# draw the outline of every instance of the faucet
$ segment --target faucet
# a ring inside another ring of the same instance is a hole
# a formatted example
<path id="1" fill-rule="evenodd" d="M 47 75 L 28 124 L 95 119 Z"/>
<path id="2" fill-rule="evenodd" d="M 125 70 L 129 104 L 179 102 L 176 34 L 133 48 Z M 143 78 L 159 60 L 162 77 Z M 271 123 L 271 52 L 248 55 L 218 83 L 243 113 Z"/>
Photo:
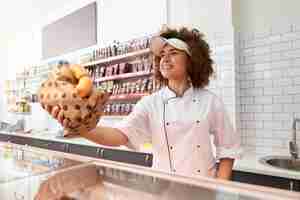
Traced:
<path id="1" fill-rule="evenodd" d="M 294 117 L 292 126 L 293 132 L 292 141 L 290 141 L 289 146 L 290 153 L 293 159 L 298 159 L 298 148 L 296 142 L 296 128 L 297 122 L 300 122 L 300 118 L 295 118 Z"/>

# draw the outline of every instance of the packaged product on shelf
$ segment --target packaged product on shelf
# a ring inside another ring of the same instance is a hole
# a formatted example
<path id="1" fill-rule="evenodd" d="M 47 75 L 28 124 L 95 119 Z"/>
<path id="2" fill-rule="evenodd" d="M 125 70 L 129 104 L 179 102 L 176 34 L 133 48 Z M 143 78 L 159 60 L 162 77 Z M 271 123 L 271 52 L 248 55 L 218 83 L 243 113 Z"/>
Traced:
<path id="1" fill-rule="evenodd" d="M 119 110 L 118 111 L 119 115 L 123 115 L 124 113 L 124 104 L 122 103 L 120 104 L 119 105 Z"/>
<path id="2" fill-rule="evenodd" d="M 101 70 L 99 70 L 99 74 L 98 77 L 100 78 L 105 76 L 105 71 L 106 67 L 104 66 L 97 65 L 99 66 L 97 67 Z"/>
<path id="3" fill-rule="evenodd" d="M 115 84 L 116 86 L 115 95 L 121 94 L 122 90 L 122 86 L 121 83 L 117 83 Z"/>
<path id="4" fill-rule="evenodd" d="M 121 94 L 126 94 L 126 83 L 124 81 L 122 84 Z"/>
<path id="5" fill-rule="evenodd" d="M 122 106 L 124 105 L 120 103 L 118 104 L 117 105 L 117 109 L 116 110 L 118 115 L 121 115 L 122 113 L 122 109 L 123 111 Z"/>
<path id="6" fill-rule="evenodd" d="M 141 59 L 138 63 L 138 67 L 137 65 L 138 71 L 144 71 L 144 65 Z"/>
<path id="7" fill-rule="evenodd" d="M 127 92 L 128 94 L 132 94 L 132 84 L 133 86 L 134 82 L 129 82 L 128 85 Z"/>
<path id="8" fill-rule="evenodd" d="M 131 72 L 132 70 L 131 71 L 132 65 L 129 63 L 123 63 L 125 62 L 119 64 L 119 74 L 122 74 Z"/>
<path id="9" fill-rule="evenodd" d="M 117 110 L 117 104 L 112 104 L 111 108 L 111 112 L 112 114 L 116 114 Z"/>
<path id="10" fill-rule="evenodd" d="M 116 64 L 112 66 L 113 70 L 113 75 L 118 75 L 119 73 L 119 64 Z"/>
<path id="11" fill-rule="evenodd" d="M 127 114 L 125 115 L 129 114 L 130 110 L 130 104 L 128 103 L 126 104 L 125 105 L 124 110 L 124 114 Z"/>
<path id="12" fill-rule="evenodd" d="M 144 71 L 151 71 L 151 63 L 149 55 L 148 57 L 144 57 L 142 60 L 144 68 Z"/>
<path id="13" fill-rule="evenodd" d="M 124 94 L 128 94 L 129 90 L 129 86 L 128 88 L 129 84 L 130 83 L 124 83 Z"/>
<path id="14" fill-rule="evenodd" d="M 144 79 L 142 82 L 141 91 L 143 93 L 147 91 L 147 88 L 149 80 L 148 79 Z"/>
<path id="15" fill-rule="evenodd" d="M 117 94 L 117 84 L 114 84 L 113 87 L 112 93 L 113 95 Z"/>
<path id="16" fill-rule="evenodd" d="M 153 91 L 153 79 L 149 79 L 148 86 L 147 87 L 147 91 L 150 93 L 154 92 Z"/>

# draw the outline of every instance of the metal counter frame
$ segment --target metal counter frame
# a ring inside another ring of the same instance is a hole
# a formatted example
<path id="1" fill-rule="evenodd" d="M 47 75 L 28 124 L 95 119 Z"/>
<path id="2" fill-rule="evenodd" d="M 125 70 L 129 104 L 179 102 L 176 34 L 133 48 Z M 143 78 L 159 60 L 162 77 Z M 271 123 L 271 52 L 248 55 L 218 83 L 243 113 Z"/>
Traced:
<path id="1" fill-rule="evenodd" d="M 147 167 L 151 167 L 153 158 L 152 154 L 115 149 L 114 149 L 78 144 L 73 144 L 64 142 L 47 140 L 47 139 L 36 138 L 25 136 L 9 134 L 10 133 L 0 133 L 0 142 L 10 142 L 15 144 L 24 145 L 57 151 L 62 152 L 75 154 L 89 157 L 105 159 L 115 161 L 139 165 Z"/>

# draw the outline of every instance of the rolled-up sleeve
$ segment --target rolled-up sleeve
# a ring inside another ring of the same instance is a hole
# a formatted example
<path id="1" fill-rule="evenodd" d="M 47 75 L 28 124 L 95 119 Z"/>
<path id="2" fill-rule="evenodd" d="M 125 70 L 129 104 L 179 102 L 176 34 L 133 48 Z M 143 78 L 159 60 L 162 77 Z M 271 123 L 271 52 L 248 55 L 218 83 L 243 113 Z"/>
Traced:
<path id="1" fill-rule="evenodd" d="M 132 112 L 125 118 L 119 123 L 115 125 L 115 129 L 116 128 L 123 132 L 128 138 L 128 142 L 127 146 L 135 150 L 139 150 L 142 144 L 146 143 L 151 141 L 151 137 L 150 133 L 149 124 L 148 99 L 149 101 L 148 97 L 145 97 L 139 101 L 135 106 Z"/>
<path id="2" fill-rule="evenodd" d="M 214 143 L 216 147 L 216 157 L 217 159 L 226 158 L 230 158 L 234 159 L 236 158 L 240 158 L 242 154 L 241 141 L 240 134 L 236 131 L 234 129 L 226 111 L 223 102 L 220 98 L 216 97 L 214 97 L 212 101 L 211 108 L 209 116 L 210 127 L 210 131 L 214 136 Z"/>

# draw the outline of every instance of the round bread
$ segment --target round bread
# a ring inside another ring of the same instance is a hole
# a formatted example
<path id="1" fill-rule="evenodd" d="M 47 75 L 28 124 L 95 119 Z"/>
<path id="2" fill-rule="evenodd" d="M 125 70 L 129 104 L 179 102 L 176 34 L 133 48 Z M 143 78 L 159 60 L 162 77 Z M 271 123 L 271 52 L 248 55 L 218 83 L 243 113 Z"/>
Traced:
<path id="1" fill-rule="evenodd" d="M 52 107 L 57 106 L 60 108 L 63 113 L 64 118 L 68 120 L 70 126 L 64 130 L 64 136 L 71 135 L 76 135 L 80 133 L 80 130 L 90 130 L 95 128 L 102 114 L 104 106 L 110 94 L 102 92 L 93 87 L 92 82 L 86 71 L 81 67 L 77 65 L 74 66 L 70 65 L 60 65 L 53 70 L 46 81 L 42 83 L 38 93 L 38 99 L 44 109 L 48 106 Z"/>

